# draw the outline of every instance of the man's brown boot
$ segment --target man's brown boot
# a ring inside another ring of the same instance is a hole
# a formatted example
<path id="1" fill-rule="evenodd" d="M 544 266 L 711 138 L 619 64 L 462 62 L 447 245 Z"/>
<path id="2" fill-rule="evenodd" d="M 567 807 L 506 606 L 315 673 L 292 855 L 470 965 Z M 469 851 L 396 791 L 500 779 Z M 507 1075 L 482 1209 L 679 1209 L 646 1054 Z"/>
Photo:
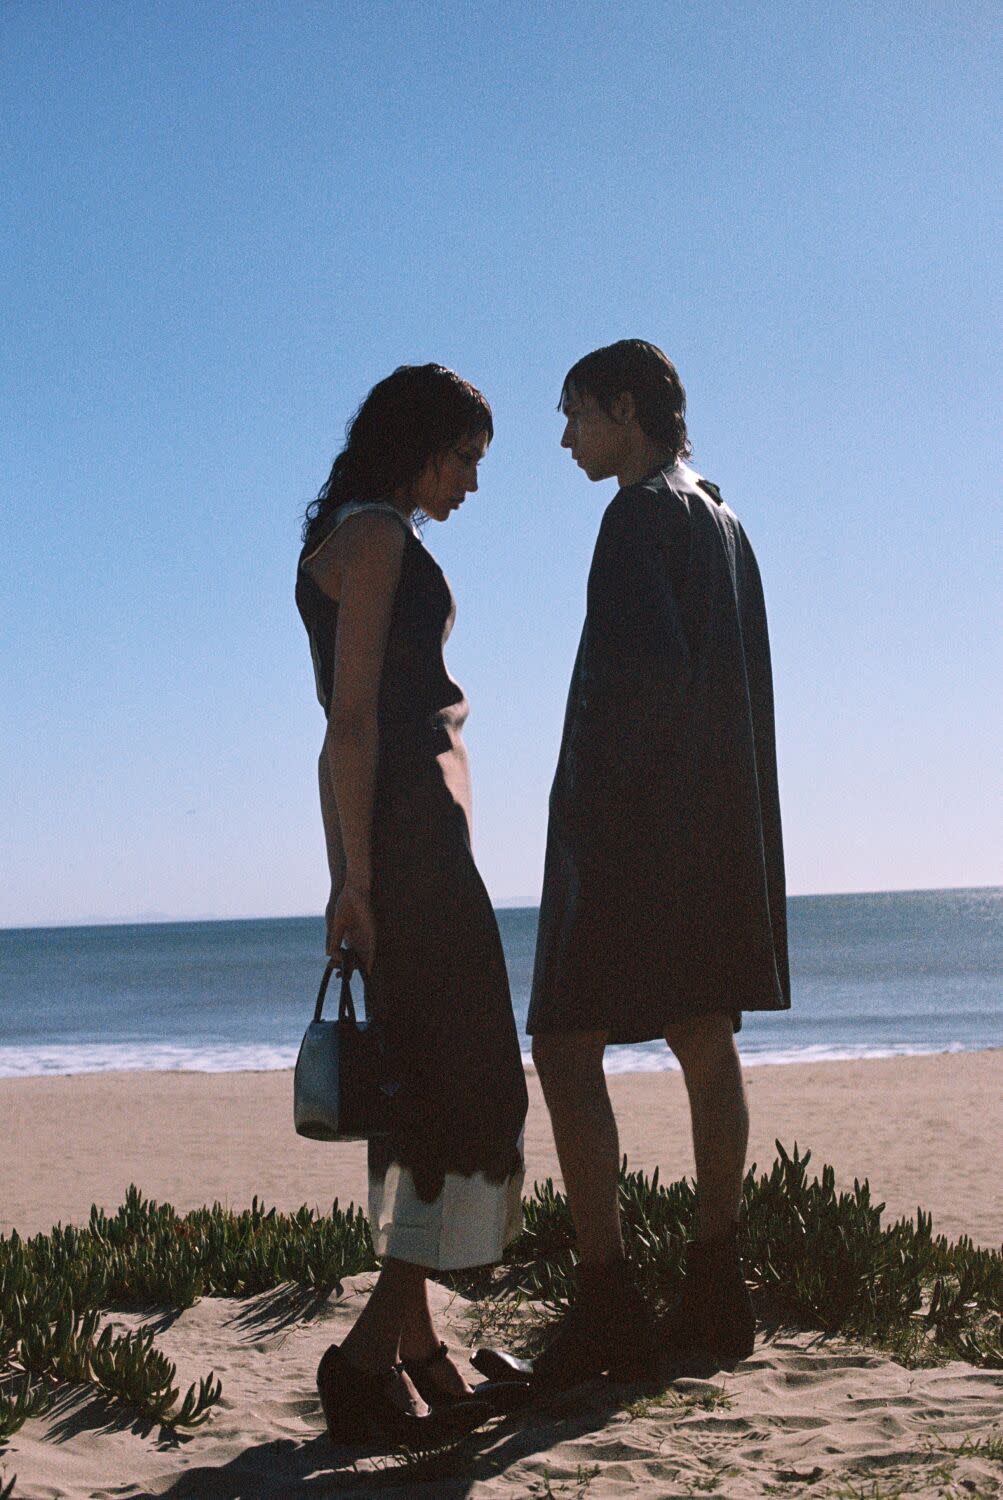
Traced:
<path id="1" fill-rule="evenodd" d="M 608 1372 L 613 1379 L 623 1381 L 647 1380 L 658 1376 L 659 1347 L 653 1318 L 636 1287 L 626 1262 L 620 1259 L 599 1266 L 579 1265 L 576 1274 L 578 1293 L 576 1302 L 557 1334 L 533 1362 L 533 1388 L 542 1391 L 560 1391 Z"/>
<path id="2" fill-rule="evenodd" d="M 718 1240 L 691 1242 L 687 1248 L 685 1278 L 681 1292 L 659 1328 L 664 1355 L 670 1361 L 701 1353 L 729 1363 L 751 1356 L 754 1347 L 755 1319 L 738 1252 L 736 1228 Z"/>

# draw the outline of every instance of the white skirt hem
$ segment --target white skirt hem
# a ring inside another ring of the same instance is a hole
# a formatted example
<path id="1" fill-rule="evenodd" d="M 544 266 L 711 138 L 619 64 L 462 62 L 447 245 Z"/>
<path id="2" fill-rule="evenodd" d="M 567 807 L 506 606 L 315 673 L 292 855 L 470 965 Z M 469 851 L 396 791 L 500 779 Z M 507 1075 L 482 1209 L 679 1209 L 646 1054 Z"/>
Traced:
<path id="1" fill-rule="evenodd" d="M 441 1194 L 429 1204 L 418 1198 L 410 1169 L 392 1162 L 383 1177 L 369 1177 L 369 1222 L 375 1254 L 438 1270 L 459 1270 L 499 1262 L 506 1247 L 522 1230 L 522 1188 L 525 1174 L 519 1170 L 502 1183 L 490 1182 L 481 1171 L 467 1176 L 447 1171 Z"/>

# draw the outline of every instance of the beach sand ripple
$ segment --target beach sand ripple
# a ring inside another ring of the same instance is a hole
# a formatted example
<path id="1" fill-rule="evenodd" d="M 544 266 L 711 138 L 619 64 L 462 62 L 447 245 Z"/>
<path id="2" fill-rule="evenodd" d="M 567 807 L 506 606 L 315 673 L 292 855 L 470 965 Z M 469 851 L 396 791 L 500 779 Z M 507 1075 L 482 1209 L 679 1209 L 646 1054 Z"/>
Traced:
<path id="1" fill-rule="evenodd" d="M 372 1452 L 333 1448 L 326 1436 L 314 1386 L 315 1368 L 327 1344 L 344 1336 L 373 1280 L 368 1274 L 346 1280 L 342 1294 L 318 1301 L 284 1290 L 242 1300 L 206 1299 L 185 1312 L 157 1317 L 158 1343 L 176 1363 L 182 1388 L 212 1367 L 223 1379 L 224 1399 L 204 1428 L 179 1436 L 132 1421 L 80 1392 L 65 1392 L 47 1417 L 30 1421 L 11 1441 L 1 1466 L 7 1476 L 18 1472 L 18 1497 L 117 1500 L 166 1495 L 178 1500 L 379 1495 L 391 1500 L 407 1497 L 561 1497 L 585 1500 L 636 1493 L 654 1500 L 703 1495 L 854 1497 L 1003 1495 L 1003 1373 L 956 1364 L 909 1370 L 880 1355 L 809 1335 L 774 1338 L 734 1370 L 685 1374 L 657 1392 L 595 1383 L 507 1419 L 498 1419 L 427 1473 Z M 451 1345 L 463 1348 L 470 1334 L 469 1302 L 436 1284 L 432 1301 Z M 116 1326 L 133 1328 L 151 1316 L 112 1316 Z"/>

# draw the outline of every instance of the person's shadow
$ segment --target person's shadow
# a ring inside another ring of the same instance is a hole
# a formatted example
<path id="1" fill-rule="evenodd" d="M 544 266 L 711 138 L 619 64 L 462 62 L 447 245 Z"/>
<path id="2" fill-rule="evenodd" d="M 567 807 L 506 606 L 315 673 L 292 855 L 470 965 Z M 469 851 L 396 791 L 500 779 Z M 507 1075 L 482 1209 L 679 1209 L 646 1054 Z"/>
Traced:
<path id="1" fill-rule="evenodd" d="M 423 1491 L 436 1500 L 463 1500 L 475 1483 L 495 1479 L 518 1462 L 551 1452 L 557 1445 L 601 1430 L 623 1411 L 626 1402 L 666 1389 L 674 1375 L 671 1371 L 656 1386 L 613 1386 L 600 1379 L 498 1419 L 455 1444 L 414 1458 L 384 1455 L 372 1447 L 334 1446 L 325 1434 L 307 1440 L 279 1439 L 248 1448 L 227 1463 L 188 1468 L 168 1489 L 156 1491 L 161 1500 L 250 1500 L 287 1493 L 310 1498 L 337 1495 L 379 1495 L 385 1500 L 407 1500 Z M 673 1373 L 708 1378 L 721 1367 L 689 1363 Z M 133 1500 L 155 1500 L 153 1493 L 135 1495 Z M 360 1462 L 376 1459 L 376 1467 L 359 1468 Z"/>

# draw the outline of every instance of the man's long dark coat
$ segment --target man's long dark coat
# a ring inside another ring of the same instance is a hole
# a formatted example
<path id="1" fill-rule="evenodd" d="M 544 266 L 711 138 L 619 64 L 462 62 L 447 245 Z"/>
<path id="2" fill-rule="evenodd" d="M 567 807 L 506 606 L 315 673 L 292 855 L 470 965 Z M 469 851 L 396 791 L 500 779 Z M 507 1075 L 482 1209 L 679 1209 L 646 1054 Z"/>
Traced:
<path id="1" fill-rule="evenodd" d="M 783 853 L 776 764 L 772 678 L 765 608 L 758 566 L 743 529 L 715 488 L 681 463 L 617 493 L 604 515 L 589 576 L 587 613 L 571 685 L 553 790 L 528 1031 L 606 1030 L 612 1043 L 655 1039 L 672 1023 L 709 1012 L 729 1012 L 738 1026 L 743 1010 L 786 1009 L 790 1004 Z"/>

